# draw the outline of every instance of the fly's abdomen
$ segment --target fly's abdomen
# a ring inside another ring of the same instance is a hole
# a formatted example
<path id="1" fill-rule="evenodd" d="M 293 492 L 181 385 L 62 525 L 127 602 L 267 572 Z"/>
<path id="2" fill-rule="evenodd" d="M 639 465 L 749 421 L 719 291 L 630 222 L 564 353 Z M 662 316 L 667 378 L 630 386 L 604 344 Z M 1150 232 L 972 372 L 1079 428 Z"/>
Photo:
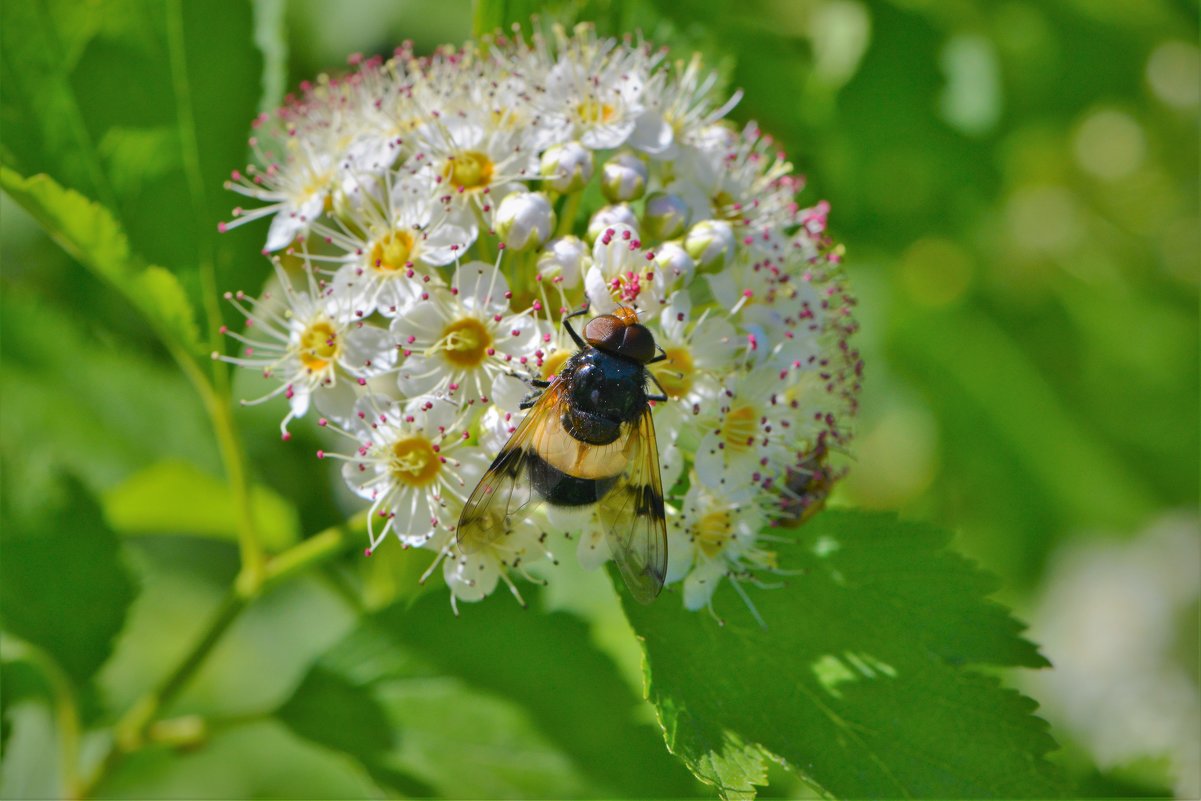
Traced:
<path id="1" fill-rule="evenodd" d="M 526 461 L 529 478 L 536 492 L 548 502 L 560 506 L 582 506 L 596 503 L 605 495 L 617 480 L 617 475 L 600 478 L 589 478 L 569 475 L 551 464 L 535 453 Z"/>

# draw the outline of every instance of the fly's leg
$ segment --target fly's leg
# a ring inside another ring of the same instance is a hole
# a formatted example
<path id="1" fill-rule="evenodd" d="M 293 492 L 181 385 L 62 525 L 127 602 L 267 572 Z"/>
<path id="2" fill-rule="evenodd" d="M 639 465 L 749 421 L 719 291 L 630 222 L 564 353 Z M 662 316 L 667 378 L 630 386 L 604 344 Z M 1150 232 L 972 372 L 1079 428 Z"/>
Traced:
<path id="1" fill-rule="evenodd" d="M 648 401 L 665 402 L 669 400 L 668 395 L 655 376 L 652 372 L 648 371 L 646 374 L 660 391 L 660 394 L 656 395 L 646 395 Z"/>
<path id="2" fill-rule="evenodd" d="M 586 303 L 582 308 L 564 316 L 563 321 L 564 327 L 578 348 L 583 349 L 587 347 L 587 344 L 571 326 L 568 321 L 572 318 L 587 314 L 590 307 L 590 303 Z"/>

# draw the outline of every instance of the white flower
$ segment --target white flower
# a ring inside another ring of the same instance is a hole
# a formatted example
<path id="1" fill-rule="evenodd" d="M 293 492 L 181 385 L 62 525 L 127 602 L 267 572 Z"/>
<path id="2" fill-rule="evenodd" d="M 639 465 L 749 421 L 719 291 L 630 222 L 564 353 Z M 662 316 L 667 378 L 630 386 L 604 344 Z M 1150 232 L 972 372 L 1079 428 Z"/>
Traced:
<path id="1" fill-rule="evenodd" d="M 498 200 L 510 192 L 523 188 L 517 181 L 533 177 L 536 171 L 536 151 L 530 149 L 523 130 L 496 126 L 485 110 L 462 111 L 450 117 L 437 116 L 418 132 L 419 148 L 417 164 L 432 171 L 438 186 L 438 197 L 453 210 L 455 222 L 475 235 Z"/>
<path id="2" fill-rule="evenodd" d="M 665 305 L 670 294 L 692 276 L 690 272 L 660 269 L 653 251 L 644 251 L 634 229 L 625 225 L 617 224 L 606 229 L 597 239 L 593 247 L 592 262 L 585 275 L 585 288 L 593 310 L 598 313 L 610 312 L 619 305 L 636 306 L 645 317 L 649 318 Z"/>
<path id="3" fill-rule="evenodd" d="M 374 552 L 390 532 L 406 547 L 426 547 L 438 537 L 447 538 L 453 530 L 466 498 L 484 472 L 490 459 L 480 448 L 467 442 L 467 417 L 457 403 L 430 396 L 415 397 L 403 405 L 378 396 L 368 395 L 358 400 L 350 427 L 334 429 L 355 441 L 357 448 L 352 454 L 319 452 L 319 457 L 343 459 L 343 477 L 353 492 L 371 502 L 369 522 L 370 552 Z"/>
<path id="4" fill-rule="evenodd" d="M 337 255 L 310 258 L 342 265 L 334 276 L 333 291 L 349 296 L 348 302 L 362 318 L 376 311 L 387 317 L 395 316 L 399 309 L 442 282 L 431 268 L 449 264 L 466 251 L 475 237 L 468 231 L 450 222 L 443 206 L 434 199 L 428 181 L 402 179 L 381 193 L 383 198 L 373 198 L 344 215 L 335 217 L 333 225 L 316 223 L 312 230 L 338 249 Z"/>
<path id="5" fill-rule="evenodd" d="M 260 398 L 243 403 L 256 404 L 281 394 L 287 397 L 291 409 L 280 425 L 286 439 L 289 421 L 305 414 L 314 396 L 323 409 L 345 408 L 354 397 L 354 385 L 364 385 L 367 378 L 386 372 L 395 366 L 396 352 L 387 331 L 365 323 L 357 317 L 345 299 L 320 287 L 315 280 L 311 266 L 306 264 L 308 291 L 296 289 L 277 259 L 274 266 L 282 296 L 277 304 L 269 291 L 257 300 L 239 292 L 226 294 L 226 298 L 245 316 L 247 332 L 242 334 L 223 328 L 223 332 L 241 344 L 241 355 L 227 357 L 214 353 L 214 358 L 257 370 L 276 386 Z"/>
<path id="6" fill-rule="evenodd" d="M 693 317 L 691 300 L 686 292 L 678 291 L 672 295 L 670 301 L 660 314 L 655 332 L 656 342 L 664 351 L 666 359 L 651 366 L 650 371 L 670 401 L 656 406 L 656 424 L 671 439 L 681 438 L 688 451 L 694 452 L 710 421 L 709 415 L 702 415 L 702 409 L 711 408 L 722 393 L 725 377 L 737 368 L 740 342 L 732 324 L 719 313 L 705 313 L 698 319 Z"/>
<path id="7" fill-rule="evenodd" d="M 316 403 L 331 427 L 356 441 L 345 470 L 352 487 L 373 505 L 372 548 L 391 532 L 408 545 L 432 549 L 456 603 L 481 600 L 504 582 L 515 595 L 527 563 L 547 557 L 546 535 L 570 535 L 581 563 L 594 568 L 611 556 L 595 509 L 563 509 L 545 503 L 490 542 L 458 543 L 453 528 L 463 497 L 523 417 L 518 408 L 536 380 L 552 381 L 579 347 L 563 326 L 563 317 L 590 304 L 590 316 L 632 307 L 665 356 L 648 367 L 647 393 L 668 397 L 652 403 L 667 514 L 672 523 L 672 580 L 682 582 L 688 608 L 708 607 L 714 586 L 729 576 L 740 595 L 749 570 L 774 568 L 760 529 L 779 518 L 802 520 L 819 508 L 844 468 L 863 364 L 850 340 L 856 327 L 837 248 L 827 235 L 828 203 L 801 208 L 795 197 L 802 183 L 779 148 L 752 123 L 740 131 L 722 120 L 741 95 L 724 93 L 697 57 L 671 62 L 640 38 L 604 39 L 584 25 L 549 37 L 492 35 L 481 45 L 445 46 L 419 58 L 405 45 L 389 58 L 352 59 L 348 76 L 322 77 L 257 125 L 254 166 L 235 174 L 230 188 L 259 202 L 221 228 L 271 216 L 267 247 L 304 254 L 308 287 L 295 290 L 281 271 L 279 298 L 232 296 L 252 331 L 233 335 L 246 349 L 228 361 L 261 370 L 292 404 L 284 425 Z"/>
<path id="8" fill-rule="evenodd" d="M 695 53 L 682 71 L 678 68 L 672 73 L 665 71 L 656 72 L 649 80 L 644 95 L 646 108 L 637 121 L 635 129 L 628 142 L 630 146 L 663 160 L 676 159 L 680 150 L 679 142 L 690 132 L 703 129 L 716 123 L 733 109 L 741 99 L 742 91 L 737 91 L 719 107 L 712 103 L 717 79 L 716 73 L 703 71 L 700 55 Z"/>
<path id="9" fill-rule="evenodd" d="M 722 579 L 729 577 L 755 617 L 763 622 L 738 582 L 749 577 L 753 571 L 776 568 L 775 554 L 761 547 L 761 532 L 771 519 L 762 506 L 762 497 L 750 482 L 736 480 L 716 493 L 700 481 L 694 480 L 680 507 L 679 513 L 669 521 L 668 544 L 669 561 L 667 583 L 684 582 L 684 606 L 691 611 L 710 607 L 713 594 Z"/>
<path id="10" fill-rule="evenodd" d="M 564 139 L 577 139 L 586 147 L 603 150 L 619 148 L 631 135 L 643 110 L 642 97 L 646 79 L 662 58 L 662 54 L 647 47 L 623 47 L 614 39 L 598 39 L 591 25 L 579 25 L 570 39 L 561 28 L 555 29 L 559 51 L 557 61 L 546 76 L 544 90 L 535 97 L 547 117 L 554 120 Z"/>
<path id="11" fill-rule="evenodd" d="M 463 403 L 487 402 L 498 377 L 530 362 L 538 332 L 536 321 L 527 313 L 513 314 L 510 309 L 508 284 L 498 268 L 482 262 L 473 262 L 458 266 L 449 287 L 413 301 L 398 312 L 390 330 L 404 357 L 399 372 L 399 387 L 406 396 L 444 393 Z"/>
<path id="12" fill-rule="evenodd" d="M 696 473 L 700 480 L 715 490 L 721 489 L 734 477 L 750 476 L 751 482 L 767 489 L 776 485 L 790 466 L 802 463 L 806 455 L 817 445 L 818 435 L 823 428 L 823 421 L 805 420 L 792 405 L 794 401 L 799 407 L 801 401 L 788 393 L 798 393 L 797 384 L 790 382 L 791 371 L 781 371 L 772 366 L 757 367 L 749 372 L 737 371 L 727 378 L 716 401 L 701 408 L 699 425 L 706 429 L 697 446 L 695 461 Z"/>

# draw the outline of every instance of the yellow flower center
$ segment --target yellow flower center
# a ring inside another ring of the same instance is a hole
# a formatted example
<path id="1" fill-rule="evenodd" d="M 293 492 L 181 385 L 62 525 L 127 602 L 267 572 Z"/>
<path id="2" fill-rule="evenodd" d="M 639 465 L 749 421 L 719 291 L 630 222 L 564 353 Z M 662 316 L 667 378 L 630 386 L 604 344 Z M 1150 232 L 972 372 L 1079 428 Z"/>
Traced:
<path id="1" fill-rule="evenodd" d="M 731 222 L 735 222 L 741 219 L 741 212 L 737 207 L 737 201 L 732 195 L 723 190 L 720 190 L 711 197 L 711 202 L 714 208 L 714 214 L 715 218 Z"/>
<path id="2" fill-rule="evenodd" d="M 744 451 L 749 448 L 757 429 L 758 417 L 754 407 L 745 405 L 732 408 L 726 415 L 721 428 L 721 436 L 727 449 L 737 452 Z"/>
<path id="3" fill-rule="evenodd" d="M 677 400 L 688 394 L 694 386 L 695 366 L 689 350 L 685 347 L 670 347 L 664 348 L 667 358 L 653 368 L 655 377 L 669 397 Z"/>
<path id="4" fill-rule="evenodd" d="M 583 123 L 588 124 L 607 123 L 611 121 L 615 115 L 615 108 L 610 104 L 601 102 L 597 100 L 588 100 L 579 104 L 576 110 L 578 116 Z"/>
<path id="5" fill-rule="evenodd" d="M 472 368 L 477 367 L 482 363 L 488 350 L 493 342 L 491 334 L 483 322 L 474 318 L 462 318 L 453 322 L 445 328 L 436 346 L 443 354 L 447 361 L 458 367 Z"/>
<path id="6" fill-rule="evenodd" d="M 553 376 L 557 375 L 571 354 L 565 350 L 556 350 L 544 358 L 541 370 L 542 378 L 547 381 Z"/>
<path id="7" fill-rule="evenodd" d="M 415 242 L 413 234 L 406 230 L 397 230 L 382 237 L 372 246 L 369 257 L 369 263 L 372 268 L 380 272 L 389 273 L 401 270 L 410 262 Z"/>
<path id="8" fill-rule="evenodd" d="M 311 325 L 303 331 L 300 337 L 300 348 L 299 357 L 303 365 L 311 372 L 319 372 L 326 369 L 334 358 L 338 355 L 339 347 L 335 330 L 331 323 L 324 321 L 319 321 Z"/>
<path id="9" fill-rule="evenodd" d="M 694 538 L 697 545 L 706 557 L 712 558 L 719 554 L 732 537 L 733 522 L 731 513 L 727 510 L 712 510 L 701 516 L 694 525 Z"/>
<path id="10" fill-rule="evenodd" d="M 442 463 L 432 443 L 423 436 L 414 436 L 398 441 L 392 446 L 391 473 L 396 480 L 411 487 L 425 487 L 432 483 L 439 474 Z"/>
<path id="11" fill-rule="evenodd" d="M 484 188 L 491 184 L 495 167 L 492 161 L 486 154 L 476 151 L 464 151 L 449 159 L 443 173 L 450 183 L 457 188 L 465 190 L 472 190 Z"/>

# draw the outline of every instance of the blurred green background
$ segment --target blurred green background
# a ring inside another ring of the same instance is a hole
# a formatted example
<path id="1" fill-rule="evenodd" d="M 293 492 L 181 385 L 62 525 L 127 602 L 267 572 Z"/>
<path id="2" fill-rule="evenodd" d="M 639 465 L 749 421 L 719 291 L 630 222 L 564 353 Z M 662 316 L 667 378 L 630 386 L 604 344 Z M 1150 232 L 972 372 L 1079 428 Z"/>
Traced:
<path id="1" fill-rule="evenodd" d="M 746 96 L 732 115 L 773 132 L 809 181 L 802 202 L 827 198 L 859 306 L 866 377 L 853 469 L 834 501 L 937 522 L 958 532 L 957 546 L 1005 579 L 1000 599 L 1017 608 L 1062 675 L 1012 678 L 1042 702 L 1081 792 L 1106 796 L 1201 792 L 1201 702 L 1198 695 L 1199 282 L 1198 145 L 1201 75 L 1197 4 L 1167 0 L 954 1 L 950 0 L 577 1 L 545 5 L 548 19 L 594 19 L 603 34 L 639 29 L 680 56 L 696 48 Z M 404 648 L 382 651 L 359 616 L 411 592 L 418 561 L 346 559 L 269 595 L 249 610 L 177 703 L 178 730 L 115 771 L 99 795 L 362 796 L 390 792 L 460 796 L 591 795 L 597 786 L 629 790 L 578 767 L 589 761 L 557 738 L 551 704 L 446 662 L 440 592 L 421 598 L 404 620 L 371 621 L 410 629 Z M 124 301 L 60 250 L 7 196 L 1 203 L 4 503 L 8 520 L 52 517 L 68 550 L 79 520 L 102 519 L 128 539 L 124 559 L 141 593 L 85 712 L 98 720 L 127 706 L 197 632 L 238 568 L 219 457 L 198 400 Z M 419 52 L 472 35 L 468 0 L 300 0 L 231 6 L 234 17 L 253 19 L 264 64 L 235 54 L 220 22 L 189 52 L 190 68 L 212 71 L 200 132 L 209 209 L 190 207 L 183 177 L 154 137 L 106 136 L 96 145 L 109 166 L 133 159 L 144 167 L 124 217 L 156 263 L 179 264 L 179 252 L 214 246 L 219 289 L 259 289 L 269 269 L 257 252 L 265 226 L 248 226 L 205 245 L 235 197 L 220 192 L 220 175 L 242 164 L 250 115 L 305 78 L 342 69 L 349 52 L 384 53 L 409 38 Z M 353 510 L 328 467 L 306 457 L 319 443 L 305 426 L 288 445 L 277 440 L 275 407 L 236 410 L 257 485 L 256 509 L 277 548 L 337 522 Z M 63 60 L 88 65 L 75 78 L 83 126 L 96 130 L 115 118 L 150 123 L 176 113 L 154 105 L 171 65 L 162 49 L 120 50 L 140 23 L 133 16 L 96 18 L 95 6 L 78 20 L 100 40 L 58 30 Z M 540 639 L 563 631 L 620 665 L 625 684 L 595 664 L 598 702 L 577 712 L 602 717 L 636 707 L 637 655 L 601 576 L 544 600 L 562 620 L 524 620 L 517 661 L 539 671 Z M 42 680 L 5 668 L 4 797 L 58 796 L 53 709 L 25 686 Z M 700 792 L 645 725 L 619 755 L 667 796 Z M 349 751 L 374 755 L 354 763 L 310 729 L 330 713 L 361 722 Z M 5 159 L 37 171 L 31 129 L 5 108 Z M 348 672 L 364 682 L 375 672 L 392 676 L 368 707 L 341 683 Z M 320 682 L 321 714 L 286 703 L 299 682 Z M 6 93 L 17 70 L 55 69 L 52 63 L 22 64 L 5 43 Z M 466 624 L 483 635 L 496 611 L 470 608 Z M 183 21 L 200 27 L 220 12 L 188 4 Z M 187 537 L 178 537 L 179 503 L 189 504 Z M 183 270 L 184 283 L 201 295 L 200 272 Z M 453 768 L 465 757 L 485 767 L 468 775 Z M 766 794 L 800 792 L 783 777 Z"/>

